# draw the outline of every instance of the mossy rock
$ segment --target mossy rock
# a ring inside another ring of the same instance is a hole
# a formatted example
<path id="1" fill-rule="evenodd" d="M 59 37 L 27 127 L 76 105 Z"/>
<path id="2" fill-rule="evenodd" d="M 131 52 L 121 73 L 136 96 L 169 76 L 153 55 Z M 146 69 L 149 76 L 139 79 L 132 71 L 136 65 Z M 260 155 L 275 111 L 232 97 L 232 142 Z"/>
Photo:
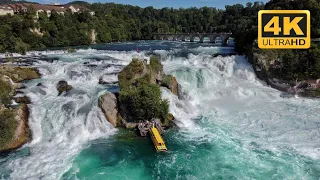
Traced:
<path id="1" fill-rule="evenodd" d="M 161 82 L 161 86 L 168 88 L 172 93 L 178 96 L 179 94 L 179 85 L 175 77 L 171 75 L 165 75 Z"/>
<path id="2" fill-rule="evenodd" d="M 145 75 L 146 71 L 145 67 L 142 61 L 138 59 L 132 59 L 131 63 L 122 70 L 118 75 L 118 77 L 120 89 L 123 89 L 130 88 L 134 80 L 140 78 Z"/>
<path id="3" fill-rule="evenodd" d="M 37 69 L 29 67 L 11 66 L 7 65 L 4 65 L 0 66 L 0 74 L 1 74 L 5 75 L 9 77 L 16 83 L 23 82 L 21 81 L 36 79 L 40 78 L 40 74 Z"/>
<path id="4" fill-rule="evenodd" d="M 13 88 L 13 87 L 9 81 L 5 79 L 3 78 L 5 77 L 0 77 L 0 103 L 5 104 L 3 105 L 7 105 L 11 103 L 12 96 L 14 91 Z"/>
<path id="5" fill-rule="evenodd" d="M 168 115 L 166 119 L 162 119 L 161 122 L 163 127 L 166 128 L 170 128 L 175 126 L 174 119 L 175 121 L 175 117 L 172 115 L 174 114 L 168 113 Z"/>
<path id="6" fill-rule="evenodd" d="M 15 115 L 16 111 L 14 110 L 9 109 L 5 109 L 0 112 L 0 151 L 4 150 L 4 149 L 8 148 L 8 144 L 12 141 L 18 124 L 15 118 Z"/>
<path id="7" fill-rule="evenodd" d="M 15 102 L 18 103 L 23 104 L 21 103 L 26 104 L 30 104 L 31 103 L 30 98 L 26 96 L 21 96 L 23 97 L 14 97 Z"/>
<path id="8" fill-rule="evenodd" d="M 20 147 L 31 139 L 31 132 L 28 126 L 28 122 L 29 112 L 28 108 L 26 104 L 22 104 L 20 105 L 14 109 L 3 109 L 0 113 L 0 151 L 10 151 L 16 149 Z"/>
<path id="9" fill-rule="evenodd" d="M 67 92 L 70 91 L 73 87 L 66 82 L 67 81 L 61 80 L 63 81 L 59 81 L 57 85 L 58 95 L 59 97 L 63 92 Z"/>
<path id="10" fill-rule="evenodd" d="M 163 72 L 163 65 L 161 63 L 160 58 L 156 56 L 152 56 L 151 58 L 150 56 L 150 67 L 151 67 L 153 71 L 158 72 Z"/>
<path id="11" fill-rule="evenodd" d="M 172 113 L 168 113 L 168 115 L 167 120 L 171 121 L 175 120 L 175 118 Z"/>

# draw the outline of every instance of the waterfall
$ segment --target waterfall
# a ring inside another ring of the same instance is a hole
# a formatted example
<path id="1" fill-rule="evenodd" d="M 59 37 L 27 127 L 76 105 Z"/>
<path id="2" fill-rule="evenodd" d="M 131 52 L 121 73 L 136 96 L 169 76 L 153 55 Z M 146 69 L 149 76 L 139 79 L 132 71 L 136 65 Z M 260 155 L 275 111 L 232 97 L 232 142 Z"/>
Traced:
<path id="1" fill-rule="evenodd" d="M 107 91 L 112 90 L 116 85 L 99 84 L 99 79 L 114 83 L 117 79 L 115 74 L 122 70 L 133 58 L 145 59 L 154 54 L 160 55 L 166 73 L 174 75 L 180 84 L 181 99 L 174 95 L 166 88 L 162 88 L 162 97 L 169 100 L 170 112 L 175 116 L 178 129 L 171 131 L 164 137 L 168 139 L 169 153 L 164 155 L 149 153 L 140 157 L 136 157 L 138 151 L 144 151 L 138 145 L 145 146 L 150 144 L 142 143 L 137 145 L 128 143 L 126 149 L 117 154 L 122 144 L 118 147 L 108 146 L 107 152 L 114 155 L 108 163 L 109 154 L 104 154 L 105 158 L 93 157 L 94 161 L 105 162 L 94 166 L 95 177 L 109 177 L 109 172 L 119 178 L 128 171 L 127 177 L 134 173 L 136 179 L 143 179 L 149 176 L 161 179 L 175 178 L 180 179 L 194 179 L 200 177 L 207 179 L 223 178 L 228 179 L 242 179 L 249 178 L 262 179 L 271 177 L 276 178 L 301 179 L 305 177 L 311 180 L 317 173 L 319 168 L 320 150 L 319 111 L 320 104 L 318 100 L 299 98 L 282 98 L 280 92 L 267 86 L 264 82 L 257 79 L 252 67 L 243 56 L 213 56 L 212 54 L 222 51 L 228 53 L 233 49 L 218 47 L 200 47 L 193 44 L 160 42 L 152 43 L 143 41 L 138 43 L 140 52 L 135 51 L 136 47 L 134 43 L 107 46 L 112 46 L 111 50 L 83 49 L 71 54 L 55 53 L 47 53 L 47 58 L 58 59 L 52 62 L 38 60 L 32 65 L 39 69 L 43 78 L 26 82 L 27 89 L 22 90 L 31 100 L 29 125 L 32 132 L 32 141 L 16 152 L 6 157 L 0 157 L 0 179 L 61 179 L 65 173 L 69 177 L 78 177 L 78 172 L 84 172 L 84 178 L 89 177 L 84 171 L 93 166 L 86 164 L 86 154 L 79 154 L 90 148 L 92 141 L 98 139 L 110 139 L 119 131 L 110 125 L 97 105 L 98 97 Z M 65 80 L 72 86 L 72 90 L 59 96 L 55 85 L 61 80 Z M 126 51 L 113 50 L 123 45 Z M 157 50 L 151 50 L 151 47 L 161 47 Z M 75 165 L 74 161 L 80 164 L 82 159 L 84 164 Z M 134 142 L 146 142 L 144 140 Z"/>

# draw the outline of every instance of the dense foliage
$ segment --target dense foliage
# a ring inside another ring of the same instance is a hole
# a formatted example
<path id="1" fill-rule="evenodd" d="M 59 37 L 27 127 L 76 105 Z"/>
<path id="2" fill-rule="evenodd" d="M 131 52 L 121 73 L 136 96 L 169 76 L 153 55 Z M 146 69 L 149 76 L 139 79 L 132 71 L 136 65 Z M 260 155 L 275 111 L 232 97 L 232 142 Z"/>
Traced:
<path id="1" fill-rule="evenodd" d="M 159 60 L 154 57 L 151 58 L 150 66 L 143 63 L 141 60 L 135 59 L 119 73 L 119 83 L 120 87 L 119 98 L 120 107 L 124 113 L 127 120 L 130 121 L 149 120 L 153 118 L 159 118 L 165 120 L 168 116 L 168 112 L 169 106 L 167 100 L 161 100 L 161 93 L 159 85 L 155 83 L 151 80 L 152 74 L 156 71 L 162 71 L 162 66 Z"/>
<path id="2" fill-rule="evenodd" d="M 268 67 L 265 67 L 269 78 L 275 78 L 285 80 L 299 80 L 297 81 L 308 79 L 319 79 L 320 75 L 320 46 L 317 44 L 312 44 L 311 49 L 299 50 L 262 50 L 254 47 L 253 52 L 257 54 L 263 55 L 266 61 Z"/>
<path id="3" fill-rule="evenodd" d="M 84 2 L 74 2 L 95 11 L 95 17 L 86 12 L 73 14 L 69 11 L 63 15 L 53 12 L 49 19 L 45 13 L 40 14 L 38 19 L 34 19 L 35 13 L 30 6 L 28 13 L 17 15 L 0 17 L 0 52 L 11 50 L 23 53 L 28 49 L 33 48 L 38 48 L 63 46 L 86 45 L 92 43 L 91 38 L 93 28 L 97 36 L 96 43 L 105 43 L 113 41 L 139 40 L 142 39 L 152 39 L 152 33 L 177 33 L 182 32 L 186 33 L 199 32 L 232 32 L 239 35 L 249 27 L 256 23 L 257 15 L 258 10 L 262 9 L 263 3 L 248 3 L 245 7 L 239 4 L 231 6 L 226 6 L 226 10 L 220 10 L 210 7 L 179 9 L 168 8 L 156 9 L 152 7 L 141 8 L 136 6 L 107 3 L 104 4 L 100 3 L 89 4 Z"/>
<path id="4" fill-rule="evenodd" d="M 316 43 L 312 43 L 311 48 L 306 50 L 261 50 L 255 47 L 252 47 L 254 38 L 255 40 L 257 36 L 257 32 L 253 33 L 248 28 L 246 33 L 244 33 L 242 38 L 237 38 L 238 42 L 242 39 L 244 43 L 239 44 L 246 44 L 248 48 L 243 50 L 251 51 L 252 48 L 257 54 L 262 54 L 269 59 L 269 63 L 270 67 L 267 67 L 268 74 L 269 78 L 275 77 L 276 78 L 286 80 L 293 80 L 316 79 L 320 79 L 320 46 Z M 265 5 L 264 9 L 280 9 L 284 10 L 288 9 L 292 10 L 309 10 L 311 14 L 311 34 L 312 38 L 320 38 L 320 5 L 319 1 L 313 0 L 301 0 L 297 1 L 287 0 L 272 0 Z M 252 39 L 246 38 L 249 36 L 256 36 Z"/>
<path id="5" fill-rule="evenodd" d="M 243 52 L 247 49 L 251 47 L 252 42 L 257 36 L 257 15 L 259 10 L 264 9 L 307 9 L 311 11 L 312 22 L 312 36 L 317 38 L 320 34 L 320 27 L 319 23 L 320 17 L 320 6 L 318 1 L 314 0 L 302 0 L 298 1 L 286 0 L 271 0 L 265 6 L 262 2 L 248 3 L 244 6 L 239 4 L 225 6 L 225 11 L 210 7 L 179 9 L 168 8 L 156 9 L 152 7 L 141 8 L 136 6 L 116 4 L 112 3 L 97 3 L 91 4 L 79 1 L 74 2 L 95 11 L 95 17 L 86 12 L 73 14 L 67 11 L 64 16 L 54 12 L 49 19 L 45 13 L 40 14 L 38 20 L 34 21 L 35 13 L 30 6 L 28 13 L 19 15 L 0 17 L 0 52 L 11 50 L 23 52 L 30 48 L 34 48 L 63 46 L 86 45 L 92 43 L 91 38 L 93 28 L 97 36 L 96 43 L 105 43 L 113 41 L 139 40 L 142 39 L 152 39 L 152 33 L 177 33 L 182 32 L 186 33 L 199 32 L 232 32 L 236 40 L 236 47 L 239 52 Z M 40 34 L 30 32 L 30 30 L 40 29 Z"/>

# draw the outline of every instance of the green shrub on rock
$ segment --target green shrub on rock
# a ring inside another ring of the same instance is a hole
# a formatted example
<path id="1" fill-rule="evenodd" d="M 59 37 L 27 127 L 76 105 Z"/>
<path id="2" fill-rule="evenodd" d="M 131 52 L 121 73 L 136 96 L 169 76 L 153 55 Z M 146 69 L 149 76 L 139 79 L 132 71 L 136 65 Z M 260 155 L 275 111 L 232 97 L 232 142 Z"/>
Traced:
<path id="1" fill-rule="evenodd" d="M 129 116 L 132 121 L 145 120 L 149 120 L 157 117 L 163 119 L 167 117 L 168 111 L 169 106 L 167 101 L 161 99 L 161 92 L 159 86 L 155 85 L 142 85 L 137 88 L 130 90 L 120 90 L 119 94 L 119 98 L 122 108 L 123 106 L 126 110 L 126 115 Z"/>
<path id="2" fill-rule="evenodd" d="M 152 57 L 150 61 L 150 66 L 148 66 L 141 61 L 137 59 L 133 59 L 131 63 L 119 73 L 119 84 L 120 88 L 119 97 L 119 102 L 122 113 L 127 120 L 127 121 L 136 122 L 140 120 L 149 120 L 155 118 L 166 119 L 168 116 L 168 112 L 169 106 L 167 100 L 162 100 L 160 86 L 155 83 L 154 76 L 151 75 L 155 72 L 162 71 L 163 68 L 159 60 L 154 57 Z"/>
<path id="3" fill-rule="evenodd" d="M 154 56 L 150 57 L 150 66 L 152 69 L 153 70 L 156 72 L 160 72 L 158 71 L 162 72 L 163 70 L 163 66 L 160 61 L 158 57 L 157 56 Z"/>
<path id="4" fill-rule="evenodd" d="M 144 67 L 143 62 L 138 59 L 132 59 L 132 62 L 121 71 L 118 76 L 120 89 L 124 89 L 129 88 L 132 86 L 131 84 L 133 80 L 138 78 L 142 76 L 143 76 Z"/>
<path id="5" fill-rule="evenodd" d="M 6 81 L 1 78 L 0 79 L 0 104 L 3 103 L 1 104 L 7 105 L 11 103 L 12 95 L 11 93 L 13 89 L 12 88 L 12 87 L 9 81 Z"/>

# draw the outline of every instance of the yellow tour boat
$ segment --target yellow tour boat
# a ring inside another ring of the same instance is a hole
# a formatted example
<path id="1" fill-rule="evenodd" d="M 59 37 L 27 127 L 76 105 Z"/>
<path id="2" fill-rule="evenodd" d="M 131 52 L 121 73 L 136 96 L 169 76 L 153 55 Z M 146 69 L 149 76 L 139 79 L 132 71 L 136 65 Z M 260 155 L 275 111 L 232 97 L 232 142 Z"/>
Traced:
<path id="1" fill-rule="evenodd" d="M 152 140 L 157 151 L 158 152 L 166 152 L 167 150 L 167 148 L 158 130 L 158 129 L 153 126 L 149 131 L 150 136 Z"/>

